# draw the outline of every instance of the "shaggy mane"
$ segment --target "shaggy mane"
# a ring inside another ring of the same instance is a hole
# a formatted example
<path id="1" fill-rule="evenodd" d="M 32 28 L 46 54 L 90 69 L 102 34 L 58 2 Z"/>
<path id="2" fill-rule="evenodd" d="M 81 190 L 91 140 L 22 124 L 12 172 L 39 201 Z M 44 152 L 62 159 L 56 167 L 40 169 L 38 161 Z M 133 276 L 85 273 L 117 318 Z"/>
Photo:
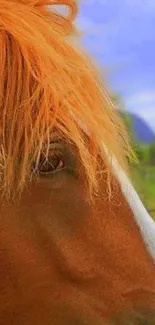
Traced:
<path id="1" fill-rule="evenodd" d="M 109 172 L 110 168 L 109 160 L 103 149 L 102 141 L 107 149 L 110 157 L 113 153 L 123 169 L 127 169 L 127 160 L 134 157 L 129 139 L 123 124 L 118 115 L 102 82 L 97 68 L 90 63 L 89 57 L 83 54 L 74 47 L 69 36 L 77 35 L 73 22 L 77 14 L 77 3 L 73 0 L 57 0 L 52 1 L 38 0 L 0 0 L 0 7 L 0 127 L 0 170 L 1 174 L 0 189 L 3 197 L 8 198 L 16 194 L 20 195 L 25 187 L 32 178 L 31 166 L 34 161 L 38 162 L 46 138 L 47 144 L 47 156 L 53 128 L 57 129 L 68 142 L 72 141 L 76 146 L 87 176 L 90 192 L 97 193 L 99 185 L 97 177 L 98 163 L 98 155 L 106 169 L 108 186 L 110 186 Z M 68 16 L 62 15 L 55 10 L 55 5 L 67 5 L 69 10 Z M 91 146 L 88 146 L 88 142 L 83 131 L 80 127 L 78 121 L 85 125 L 91 140 Z M 49 10 L 46 5 L 51 5 Z"/>

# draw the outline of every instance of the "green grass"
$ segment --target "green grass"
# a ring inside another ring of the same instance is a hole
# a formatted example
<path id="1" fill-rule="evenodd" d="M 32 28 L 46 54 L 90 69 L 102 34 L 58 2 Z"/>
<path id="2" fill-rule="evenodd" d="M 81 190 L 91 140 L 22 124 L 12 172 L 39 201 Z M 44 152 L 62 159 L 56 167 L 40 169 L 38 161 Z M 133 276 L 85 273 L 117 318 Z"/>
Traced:
<path id="1" fill-rule="evenodd" d="M 155 220 L 155 166 L 149 166 L 148 165 L 144 166 L 134 167 L 132 170 L 132 177 L 133 183 L 142 201 L 147 209 L 150 213 L 150 214 L 154 219 Z M 154 210 L 150 212 L 149 210 Z"/>

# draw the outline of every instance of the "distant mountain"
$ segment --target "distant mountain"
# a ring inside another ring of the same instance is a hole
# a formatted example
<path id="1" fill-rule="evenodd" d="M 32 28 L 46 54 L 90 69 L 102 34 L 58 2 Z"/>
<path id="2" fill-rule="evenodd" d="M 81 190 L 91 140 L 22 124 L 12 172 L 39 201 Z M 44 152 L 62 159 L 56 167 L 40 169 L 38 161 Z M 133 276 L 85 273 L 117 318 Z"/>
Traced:
<path id="1" fill-rule="evenodd" d="M 130 129 L 132 128 L 132 131 L 130 130 L 132 132 L 133 139 L 135 139 L 135 142 L 142 142 L 147 144 L 155 142 L 155 134 L 150 128 L 148 124 L 141 118 L 135 114 L 121 112 L 121 114 L 126 121 L 126 117 L 128 117 L 131 121 Z"/>

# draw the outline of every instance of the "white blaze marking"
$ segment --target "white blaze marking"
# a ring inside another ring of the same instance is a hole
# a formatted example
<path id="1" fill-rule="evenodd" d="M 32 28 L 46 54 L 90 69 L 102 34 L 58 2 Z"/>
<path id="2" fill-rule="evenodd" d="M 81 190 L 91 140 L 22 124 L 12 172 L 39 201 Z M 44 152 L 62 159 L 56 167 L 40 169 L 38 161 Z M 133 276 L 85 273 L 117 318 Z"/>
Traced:
<path id="1" fill-rule="evenodd" d="M 112 165 L 114 174 L 117 180 L 118 180 L 121 187 L 122 192 L 124 195 L 133 213 L 133 216 L 138 226 L 147 250 L 152 258 L 153 258 L 155 264 L 155 223 L 145 208 L 137 193 L 131 183 L 129 179 L 125 173 L 119 165 L 115 157 L 113 155 L 112 159 L 110 158 L 109 157 L 109 161 Z M 87 128 L 81 121 L 77 120 L 73 114 L 72 115 L 73 117 L 77 122 L 83 131 L 88 135 L 89 135 Z M 103 142 L 103 149 L 106 153 L 108 157 L 108 151 Z"/>
<path id="2" fill-rule="evenodd" d="M 112 163 L 113 167 L 113 171 L 121 186 L 122 191 L 133 213 L 136 222 L 139 227 L 139 228 L 147 249 L 150 254 L 155 262 L 155 223 L 148 213 L 141 201 L 137 193 L 133 187 L 130 181 L 122 169 L 119 167 L 117 162 L 115 158 L 113 158 L 113 162 Z"/>
<path id="3" fill-rule="evenodd" d="M 147 250 L 150 255 L 153 259 L 155 264 L 155 223 L 145 208 L 137 193 L 131 183 L 129 179 L 125 173 L 119 165 L 114 155 L 111 159 L 109 156 L 109 161 L 112 165 L 113 171 L 116 178 L 118 180 L 121 187 L 122 192 L 124 195 L 133 213 L 133 216 L 138 226 L 144 242 Z M 71 111 L 72 116 L 84 132 L 89 136 L 89 132 L 86 126 L 74 116 Z M 103 147 L 100 149 L 106 153 L 108 157 L 108 151 L 105 146 L 103 142 Z"/>

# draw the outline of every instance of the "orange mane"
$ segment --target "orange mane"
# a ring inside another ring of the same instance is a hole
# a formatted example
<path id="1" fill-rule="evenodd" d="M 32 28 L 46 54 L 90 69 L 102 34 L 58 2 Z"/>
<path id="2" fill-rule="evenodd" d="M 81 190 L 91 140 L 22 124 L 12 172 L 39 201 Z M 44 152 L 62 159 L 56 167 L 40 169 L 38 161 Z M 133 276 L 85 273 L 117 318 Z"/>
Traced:
<path id="1" fill-rule="evenodd" d="M 97 170 L 97 161 L 99 154 L 105 167 L 108 183 L 110 187 L 109 172 L 109 161 L 106 154 L 102 149 L 102 141 L 111 156 L 113 152 L 121 167 L 126 168 L 128 157 L 132 158 L 133 154 L 128 136 L 108 94 L 102 83 L 97 69 L 89 62 L 89 58 L 74 48 L 68 36 L 75 34 L 76 30 L 73 24 L 77 11 L 77 6 L 74 0 L 57 0 L 52 1 L 38 0 L 0 0 L 0 40 L 1 44 L 0 51 L 0 147 L 1 179 L 0 184 L 3 197 L 10 198 L 11 194 L 21 194 L 28 181 L 32 180 L 33 173 L 31 168 L 33 161 L 37 164 L 46 139 L 47 146 L 46 154 L 48 155 L 49 144 L 53 128 L 57 129 L 68 141 L 74 141 L 85 169 L 90 191 L 98 191 Z M 64 16 L 52 9 L 52 5 L 67 5 L 70 10 L 68 16 Z M 87 129 L 92 142 L 90 147 L 84 133 L 80 127 L 79 120 Z M 51 4 L 51 9 L 47 8 L 46 4 Z"/>

